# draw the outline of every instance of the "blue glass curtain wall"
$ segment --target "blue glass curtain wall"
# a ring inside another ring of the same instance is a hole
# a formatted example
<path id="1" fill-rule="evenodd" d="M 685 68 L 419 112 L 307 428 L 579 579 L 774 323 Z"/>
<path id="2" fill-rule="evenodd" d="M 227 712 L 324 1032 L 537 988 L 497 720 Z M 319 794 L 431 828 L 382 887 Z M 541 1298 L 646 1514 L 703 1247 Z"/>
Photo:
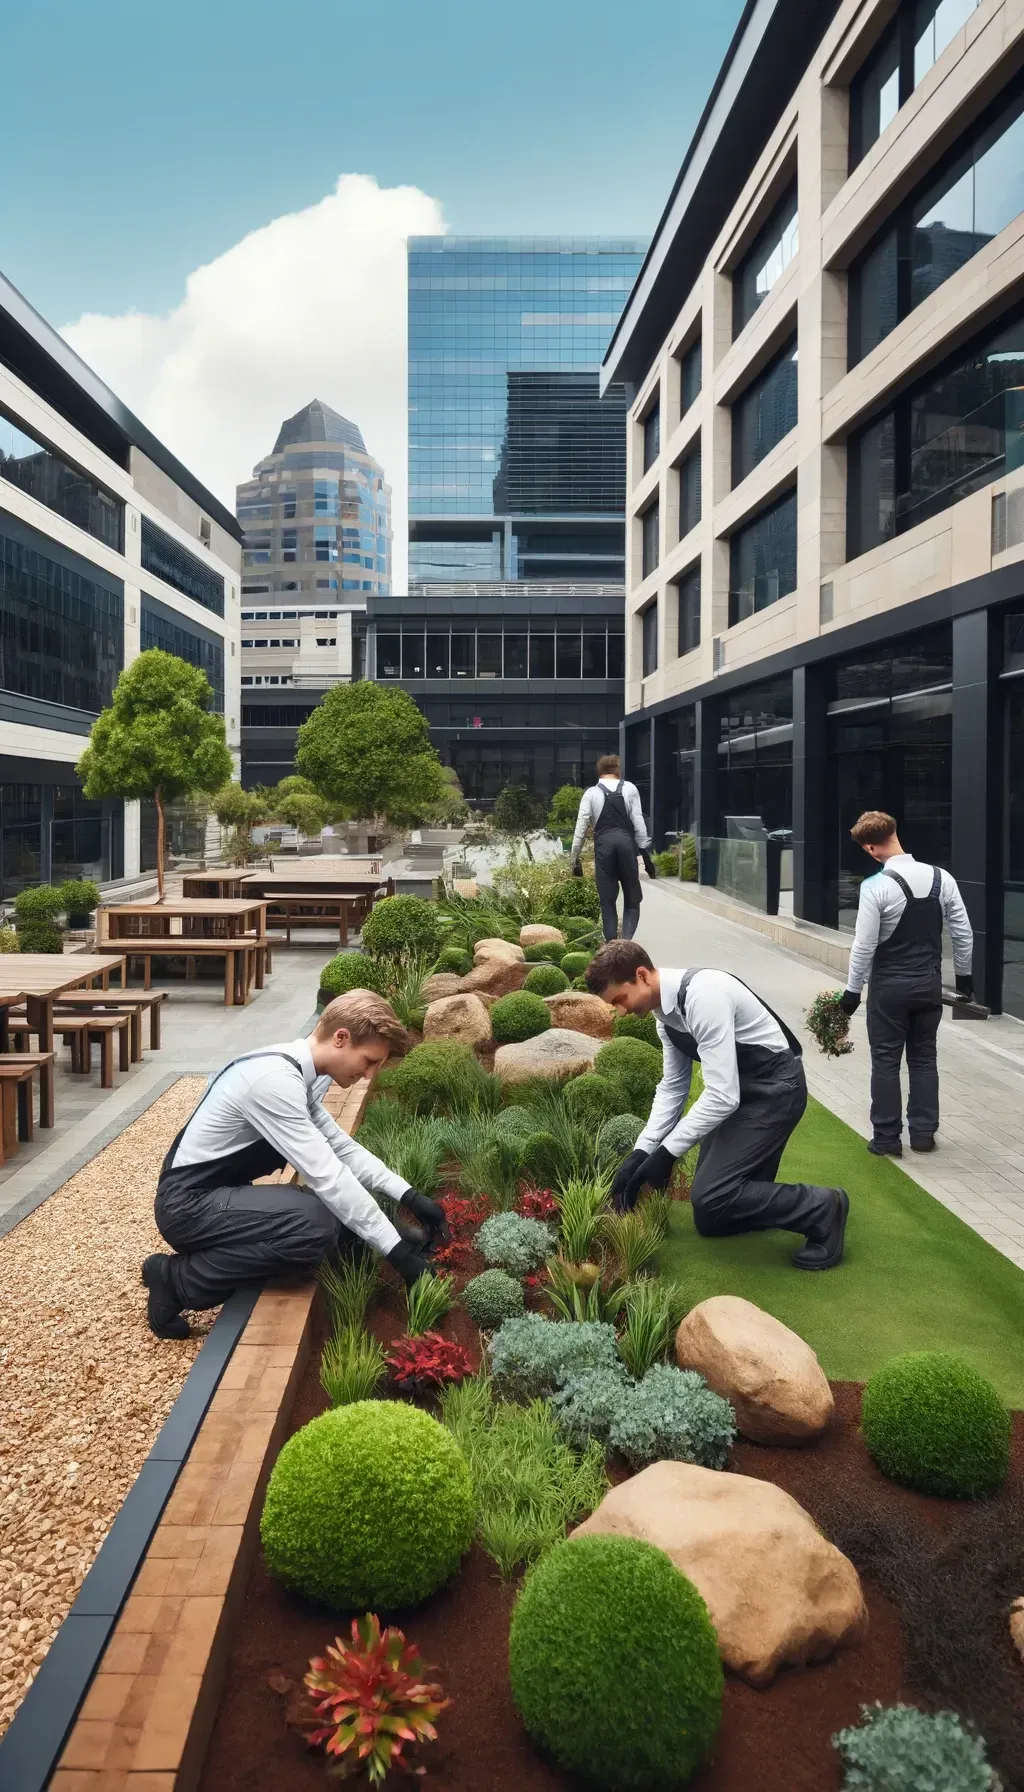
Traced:
<path id="1" fill-rule="evenodd" d="M 12 536 L 0 533 L 0 687 L 26 696 L 95 713 L 108 703 L 123 662 L 123 597 L 120 589 L 104 583 L 98 568 L 94 578 L 59 563 Z"/>

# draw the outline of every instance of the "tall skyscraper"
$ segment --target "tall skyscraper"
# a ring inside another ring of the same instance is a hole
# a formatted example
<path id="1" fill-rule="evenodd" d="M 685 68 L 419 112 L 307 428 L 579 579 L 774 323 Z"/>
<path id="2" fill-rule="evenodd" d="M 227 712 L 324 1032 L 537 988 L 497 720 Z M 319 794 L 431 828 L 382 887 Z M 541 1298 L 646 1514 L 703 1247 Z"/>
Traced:
<path id="1" fill-rule="evenodd" d="M 282 424 L 271 454 L 255 466 L 253 478 L 237 487 L 237 517 L 244 530 L 242 601 L 242 766 L 245 783 L 274 782 L 291 770 L 296 729 L 328 686 L 360 675 L 361 631 L 369 598 L 391 592 L 391 493 L 379 464 L 368 454 L 359 427 L 317 399 Z M 273 691 L 270 701 L 255 693 Z"/>
<path id="2" fill-rule="evenodd" d="M 615 747 L 622 710 L 624 581 L 625 409 L 622 388 L 598 394 L 599 365 L 647 247 L 640 238 L 425 238 L 409 242 L 409 590 L 407 598 L 371 600 L 369 666 L 380 680 L 398 679 L 418 698 L 442 757 L 456 768 L 470 802 L 489 804 L 507 782 L 524 782 L 544 796 L 561 783 L 582 781 L 595 754 Z"/>

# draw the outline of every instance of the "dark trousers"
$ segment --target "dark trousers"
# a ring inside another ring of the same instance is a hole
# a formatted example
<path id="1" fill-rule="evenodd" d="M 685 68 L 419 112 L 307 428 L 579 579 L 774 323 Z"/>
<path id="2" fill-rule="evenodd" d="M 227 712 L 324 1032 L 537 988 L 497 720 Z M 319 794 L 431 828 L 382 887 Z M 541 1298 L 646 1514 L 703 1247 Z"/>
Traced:
<path id="1" fill-rule="evenodd" d="M 807 1099 L 805 1074 L 800 1059 L 792 1055 L 781 1061 L 778 1069 L 756 1079 L 741 1079 L 741 1106 L 703 1141 L 690 1196 L 696 1230 L 703 1236 L 723 1236 L 758 1230 L 784 1229 L 814 1238 L 826 1234 L 835 1213 L 835 1189 L 805 1184 L 783 1184 L 776 1181 L 783 1150 L 804 1112 Z"/>
<path id="2" fill-rule="evenodd" d="M 173 1170 L 158 1190 L 155 1211 L 159 1231 L 175 1253 L 170 1262 L 171 1282 L 181 1307 L 196 1311 L 221 1304 L 236 1287 L 278 1276 L 310 1275 L 329 1254 L 354 1237 L 315 1195 L 299 1186 L 279 1184 L 227 1186 L 196 1193 L 181 1183 L 175 1188 Z"/>
<path id="3" fill-rule="evenodd" d="M 865 1018 L 871 1054 L 871 1123 L 874 1140 L 890 1146 L 902 1140 L 901 1062 L 905 1051 L 909 1078 L 908 1127 L 911 1139 L 931 1137 L 939 1127 L 939 1095 L 936 1038 L 943 1008 L 931 992 L 923 995 L 902 989 L 898 983 L 870 983 Z"/>
<path id="4" fill-rule="evenodd" d="M 600 899 L 603 933 L 606 941 L 616 938 L 618 930 L 617 905 L 618 891 L 621 884 L 623 899 L 622 938 L 633 938 L 638 924 L 642 894 L 637 863 L 637 850 L 634 838 L 609 830 L 595 835 L 595 878 Z"/>

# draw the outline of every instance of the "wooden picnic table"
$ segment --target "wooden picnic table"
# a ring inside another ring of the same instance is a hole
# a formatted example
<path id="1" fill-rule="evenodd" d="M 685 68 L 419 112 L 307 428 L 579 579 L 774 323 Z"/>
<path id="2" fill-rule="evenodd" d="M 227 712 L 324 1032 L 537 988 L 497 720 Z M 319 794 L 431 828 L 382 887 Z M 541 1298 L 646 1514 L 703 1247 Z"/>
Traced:
<path id="1" fill-rule="evenodd" d="M 118 970 L 123 984 L 127 973 L 124 955 L 15 953 L 0 955 L 0 1002 L 6 1012 L 13 1002 L 24 998 L 29 1029 L 38 1035 L 40 1053 L 53 1053 L 53 1013 L 55 1000 L 68 990 L 92 985 L 99 978 L 101 989 L 108 989 L 111 973 Z M 40 1126 L 53 1126 L 53 1077 L 42 1081 L 40 1099 Z"/>
<path id="2" fill-rule="evenodd" d="M 229 870 L 212 870 L 184 873 L 182 877 L 182 897 L 189 899 L 201 899 L 208 898 L 229 899 L 242 897 L 245 872 L 240 866 Z"/>
<path id="3" fill-rule="evenodd" d="M 243 881 L 243 890 L 270 898 L 280 894 L 312 895 L 317 893 L 372 897 L 379 890 L 385 890 L 389 895 L 394 893 L 394 882 L 379 875 L 345 871 L 341 866 L 332 870 L 330 860 L 314 871 L 280 864 L 275 871 L 258 871 L 247 874 Z"/>
<path id="4" fill-rule="evenodd" d="M 339 945 L 348 945 L 350 920 L 357 926 L 364 917 L 370 899 L 362 896 L 347 896 L 330 893 L 305 891 L 284 893 L 272 896 L 267 903 L 267 930 L 284 930 L 286 944 L 290 944 L 292 928 L 310 927 L 329 929 L 337 928 Z"/>
<path id="5" fill-rule="evenodd" d="M 97 912 L 97 945 L 143 937 L 149 940 L 166 937 L 186 942 L 191 939 L 234 939 L 249 934 L 265 935 L 266 902 L 250 892 L 246 896 L 233 899 L 186 899 L 154 904 L 133 903 L 99 908 Z"/>

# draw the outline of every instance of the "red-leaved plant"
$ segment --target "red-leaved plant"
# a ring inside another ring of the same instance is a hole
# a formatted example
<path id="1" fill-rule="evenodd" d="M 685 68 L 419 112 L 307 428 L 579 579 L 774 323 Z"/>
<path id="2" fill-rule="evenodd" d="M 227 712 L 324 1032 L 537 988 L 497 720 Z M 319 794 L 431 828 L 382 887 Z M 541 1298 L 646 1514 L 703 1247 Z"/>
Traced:
<path id="1" fill-rule="evenodd" d="M 318 1716 L 330 1721 L 309 1734 L 310 1745 L 324 1744 L 328 1755 L 335 1758 L 330 1770 L 333 1777 L 347 1778 L 364 1766 L 371 1785 L 382 1785 L 392 1767 L 422 1777 L 425 1766 L 413 1766 L 402 1757 L 405 1746 L 436 1739 L 435 1719 L 450 1703 L 439 1683 L 425 1681 L 426 1667 L 400 1630 L 391 1626 L 382 1633 L 377 1615 L 369 1614 L 351 1624 L 352 1645 L 345 1644 L 339 1636 L 322 1657 L 312 1658 L 304 1680 Z"/>
<path id="2" fill-rule="evenodd" d="M 459 1237 L 472 1228 L 480 1225 L 489 1216 L 490 1204 L 488 1197 L 482 1193 L 467 1198 L 456 1192 L 449 1192 L 441 1197 L 440 1202 L 453 1237 Z"/>
<path id="3" fill-rule="evenodd" d="M 474 1247 L 468 1239 L 453 1237 L 448 1244 L 434 1250 L 431 1259 L 432 1263 L 457 1274 L 469 1269 L 474 1259 Z"/>
<path id="4" fill-rule="evenodd" d="M 519 1211 L 523 1217 L 535 1219 L 545 1223 L 551 1221 L 559 1212 L 558 1203 L 550 1190 L 526 1186 L 521 1193 L 519 1204 Z"/>
<path id="5" fill-rule="evenodd" d="M 387 1360 L 399 1388 L 408 1393 L 421 1393 L 449 1382 L 458 1382 L 474 1372 L 474 1363 L 469 1348 L 446 1339 L 438 1332 L 427 1332 L 417 1336 L 400 1338 L 392 1345 Z"/>

